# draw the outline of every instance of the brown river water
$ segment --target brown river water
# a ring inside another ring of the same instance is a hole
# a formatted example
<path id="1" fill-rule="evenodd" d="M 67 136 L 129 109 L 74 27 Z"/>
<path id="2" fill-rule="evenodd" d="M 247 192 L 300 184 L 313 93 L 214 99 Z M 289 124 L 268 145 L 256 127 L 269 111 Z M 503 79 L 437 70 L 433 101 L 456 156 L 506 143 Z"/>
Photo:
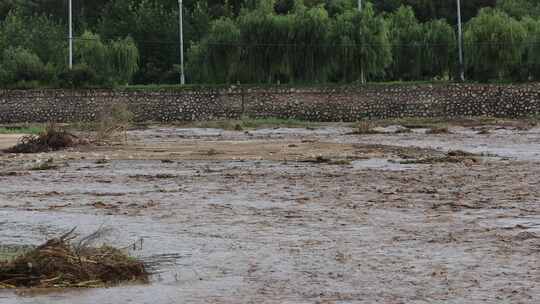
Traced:
<path id="1" fill-rule="evenodd" d="M 0 155 L 0 172 L 15 174 L 0 174 L 0 245 L 6 247 L 37 245 L 74 227 L 82 236 L 105 226 L 111 230 L 101 241 L 120 247 L 138 244 L 130 253 L 148 263 L 154 273 L 149 284 L 129 284 L 103 289 L 0 291 L 0 304 L 25 303 L 37 304 L 206 303 L 540 303 L 540 128 L 524 130 L 491 126 L 489 134 L 479 134 L 474 128 L 451 127 L 451 134 L 427 134 L 421 129 L 402 134 L 351 135 L 348 127 L 329 125 L 318 129 L 264 129 L 246 132 L 160 127 L 129 131 L 127 144 L 107 147 L 92 147 L 35 155 Z M 443 155 L 450 149 L 478 153 L 478 162 L 401 164 L 401 160 Z M 58 169 L 34 171 L 28 169 L 52 157 Z M 306 162 L 318 156 L 343 162 L 327 163 Z M 0 136 L 0 143 L 7 146 L 17 139 Z"/>

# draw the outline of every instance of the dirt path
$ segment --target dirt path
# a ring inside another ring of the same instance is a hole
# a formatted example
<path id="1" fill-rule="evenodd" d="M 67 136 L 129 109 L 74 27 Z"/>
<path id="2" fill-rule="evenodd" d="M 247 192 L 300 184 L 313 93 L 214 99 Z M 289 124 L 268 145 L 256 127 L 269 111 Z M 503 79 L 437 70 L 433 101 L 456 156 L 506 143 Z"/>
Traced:
<path id="1" fill-rule="evenodd" d="M 23 135 L 24 134 L 0 134 L 0 150 L 3 150 L 12 146 L 14 146 Z"/>
<path id="2" fill-rule="evenodd" d="M 144 259 L 158 271 L 150 285 L 137 285 L 106 289 L 42 292 L 28 291 L 0 292 L 0 303 L 258 303 L 539 303 L 540 295 L 538 254 L 540 250 L 540 220 L 538 202 L 540 195 L 540 159 L 536 155 L 540 134 L 536 131 L 494 130 L 488 135 L 477 134 L 473 129 L 453 129 L 452 134 L 426 135 L 419 131 L 406 134 L 349 135 L 351 130 L 333 127 L 314 130 L 277 129 L 242 132 L 194 129 L 156 128 L 130 132 L 127 145 L 12 157 L 0 156 L 0 245 L 31 245 L 76 226 L 86 234 L 104 225 L 114 230 L 104 241 L 119 245 L 128 245 L 142 239 L 131 253 Z M 478 152 L 498 151 L 500 155 L 481 157 L 476 161 L 400 164 L 400 160 L 411 160 L 444 156 L 446 151 L 458 148 Z M 57 169 L 44 171 L 27 170 L 38 162 L 53 157 Z M 342 162 L 311 163 L 318 156 Z"/>

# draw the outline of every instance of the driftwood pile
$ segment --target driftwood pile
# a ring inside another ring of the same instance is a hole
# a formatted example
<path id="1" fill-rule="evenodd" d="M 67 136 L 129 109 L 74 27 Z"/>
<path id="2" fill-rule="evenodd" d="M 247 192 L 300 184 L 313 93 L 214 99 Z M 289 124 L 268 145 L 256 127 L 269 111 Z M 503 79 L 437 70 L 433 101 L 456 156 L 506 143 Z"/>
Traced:
<path id="1" fill-rule="evenodd" d="M 38 247 L 7 262 L 0 262 L 0 288 L 39 287 L 37 288 L 98 287 L 107 286 L 125 281 L 139 281 L 146 282 L 149 275 L 143 263 L 127 255 L 118 249 L 107 246 L 96 248 L 71 244 L 73 238 L 69 233 L 61 237 L 50 240 Z"/>
<path id="2" fill-rule="evenodd" d="M 28 135 L 21 138 L 18 144 L 5 150 L 6 153 L 37 153 L 55 151 L 78 145 L 82 142 L 78 137 L 66 131 L 59 129 L 52 125 L 46 128 L 43 132 L 38 135 Z"/>

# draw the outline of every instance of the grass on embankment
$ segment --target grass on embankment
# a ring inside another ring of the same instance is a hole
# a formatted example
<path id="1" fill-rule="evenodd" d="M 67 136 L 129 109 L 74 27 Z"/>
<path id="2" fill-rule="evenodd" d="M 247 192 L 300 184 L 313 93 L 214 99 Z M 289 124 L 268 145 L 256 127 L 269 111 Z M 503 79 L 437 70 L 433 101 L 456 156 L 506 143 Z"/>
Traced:
<path id="1" fill-rule="evenodd" d="M 540 116 L 530 116 L 518 119 L 507 119 L 488 117 L 466 117 L 444 118 L 408 118 L 373 120 L 362 120 L 357 122 L 343 123 L 333 123 L 317 122 L 294 119 L 286 119 L 273 117 L 265 118 L 258 118 L 244 117 L 239 119 L 202 121 L 190 121 L 173 123 L 174 126 L 185 128 L 210 128 L 241 131 L 244 130 L 251 130 L 263 128 L 275 128 L 279 127 L 290 128 L 301 128 L 312 129 L 325 126 L 338 124 L 341 126 L 348 126 L 362 129 L 398 125 L 412 129 L 418 128 L 435 129 L 443 129 L 453 126 L 473 127 L 487 125 L 495 125 L 534 126 L 540 124 Z M 47 124 L 27 124 L 23 125 L 8 125 L 0 126 L 0 134 L 29 134 L 38 135 L 46 129 Z M 63 126 L 66 130 L 90 132 L 100 129 L 100 122 L 81 122 L 77 123 L 64 124 Z M 160 125 L 160 122 L 150 122 L 146 123 L 135 123 L 131 124 L 130 128 L 138 129 L 153 125 Z"/>
<path id="2" fill-rule="evenodd" d="M 240 84 L 236 83 L 226 84 L 189 84 L 185 85 L 175 84 L 154 84 L 115 86 L 114 90 L 125 91 L 147 92 L 164 91 L 178 91 L 176 92 L 199 90 L 206 90 L 211 89 L 215 90 L 228 89 L 232 87 L 248 89 L 266 88 L 287 89 L 304 89 L 327 88 L 362 88 L 371 87 L 394 86 L 444 85 L 455 83 L 447 80 L 442 80 L 440 81 L 400 81 L 378 82 L 369 82 L 364 84 L 358 83 L 337 83 L 333 82 L 319 83 L 284 83 L 280 84 L 274 83 L 244 83 Z"/>
<path id="3" fill-rule="evenodd" d="M 26 125 L 22 126 L 0 126 L 0 134 L 31 134 L 36 135 L 41 133 L 45 130 L 44 125 Z"/>
<path id="4" fill-rule="evenodd" d="M 171 125 L 183 128 L 205 128 L 229 130 L 237 130 L 235 131 L 250 130 L 264 128 L 274 128 L 278 127 L 295 128 L 305 128 L 309 129 L 319 127 L 325 125 L 325 123 L 307 121 L 292 119 L 270 118 L 254 118 L 244 117 L 239 119 L 207 120 L 209 121 L 183 121 L 161 124 L 158 122 L 153 122 L 133 123 L 128 127 L 131 129 L 138 129 L 156 125 Z M 66 129 L 74 131 L 94 131 L 98 130 L 100 126 L 100 122 L 80 122 L 78 123 L 71 123 L 65 126 Z"/>
<path id="5" fill-rule="evenodd" d="M 451 126 L 474 127 L 478 126 L 499 125 L 512 125 L 517 126 L 521 125 L 523 126 L 527 125 L 532 126 L 540 124 L 540 116 L 532 116 L 520 118 L 500 118 L 484 116 L 479 116 L 477 117 L 458 117 L 446 118 L 442 117 L 436 118 L 414 118 L 416 117 L 394 119 L 380 120 L 373 121 L 373 123 L 379 126 L 400 125 L 404 127 L 413 129 L 416 128 L 443 128 Z"/>
<path id="6" fill-rule="evenodd" d="M 204 121 L 180 123 L 179 125 L 183 127 L 196 128 L 211 128 L 229 130 L 235 130 L 239 131 L 244 130 L 266 128 L 282 127 L 291 128 L 315 128 L 324 124 L 322 123 L 292 119 L 270 118 L 253 118 L 245 117 L 237 120 L 226 120 Z"/>
<path id="7" fill-rule="evenodd" d="M 533 127 L 540 125 L 540 116 L 532 116 L 520 118 L 499 118 L 483 116 L 477 117 L 458 117 L 446 118 L 442 117 L 436 118 L 409 117 L 403 118 L 375 120 L 364 120 L 351 124 L 354 130 L 353 134 L 377 134 L 376 127 L 387 127 L 393 125 L 405 127 L 404 131 L 409 132 L 413 129 L 428 129 L 427 134 L 444 134 L 451 133 L 449 128 L 453 126 L 458 126 L 468 128 L 475 128 L 485 126 L 492 126 L 511 127 L 520 130 L 527 130 Z M 397 133 L 403 133 L 401 131 Z"/>
<path id="8" fill-rule="evenodd" d="M 479 117 L 429 118 L 417 118 L 413 117 L 394 119 L 372 120 L 364 120 L 356 122 L 346 123 L 338 123 L 342 126 L 360 127 L 369 125 L 371 127 L 383 127 L 393 125 L 400 125 L 408 129 L 423 128 L 437 130 L 444 130 L 451 126 L 473 127 L 487 125 L 504 125 L 529 127 L 540 124 L 540 117 L 531 116 L 519 119 L 506 119 L 490 117 Z M 230 130 L 244 130 L 266 128 L 284 127 L 289 128 L 305 128 L 310 129 L 324 126 L 330 123 L 308 121 L 293 119 L 269 118 L 256 118 L 244 117 L 237 120 L 224 120 L 193 122 L 178 123 L 179 126 L 191 128 L 212 128 Z"/>

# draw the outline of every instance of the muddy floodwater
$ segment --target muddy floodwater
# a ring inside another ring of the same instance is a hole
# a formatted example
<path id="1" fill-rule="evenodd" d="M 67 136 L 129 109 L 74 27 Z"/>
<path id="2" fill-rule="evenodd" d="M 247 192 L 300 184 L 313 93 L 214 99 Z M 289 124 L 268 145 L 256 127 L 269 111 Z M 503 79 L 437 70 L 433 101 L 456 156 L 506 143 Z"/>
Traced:
<path id="1" fill-rule="evenodd" d="M 77 227 L 80 234 L 91 233 L 104 226 L 111 229 L 103 241 L 120 247 L 130 246 L 129 253 L 146 261 L 154 273 L 150 284 L 130 284 L 101 289 L 0 291 L 0 304 L 25 303 L 49 304 L 192 303 L 540 303 L 540 129 L 491 125 L 483 128 L 452 126 L 449 134 L 427 134 L 425 129 L 415 129 L 408 133 L 360 135 L 341 125 L 328 125 L 315 129 L 265 129 L 246 131 L 158 127 L 129 131 L 127 144 L 98 147 L 83 147 L 66 151 L 28 155 L 0 154 L 0 243 L 2 247 L 32 246 Z M 456 161 L 418 161 L 438 159 L 455 150 L 474 153 L 474 157 Z M 0 149 L 13 144 L 17 136 L 0 136 Z M 55 166 L 48 170 L 30 170 L 51 158 Z"/>

